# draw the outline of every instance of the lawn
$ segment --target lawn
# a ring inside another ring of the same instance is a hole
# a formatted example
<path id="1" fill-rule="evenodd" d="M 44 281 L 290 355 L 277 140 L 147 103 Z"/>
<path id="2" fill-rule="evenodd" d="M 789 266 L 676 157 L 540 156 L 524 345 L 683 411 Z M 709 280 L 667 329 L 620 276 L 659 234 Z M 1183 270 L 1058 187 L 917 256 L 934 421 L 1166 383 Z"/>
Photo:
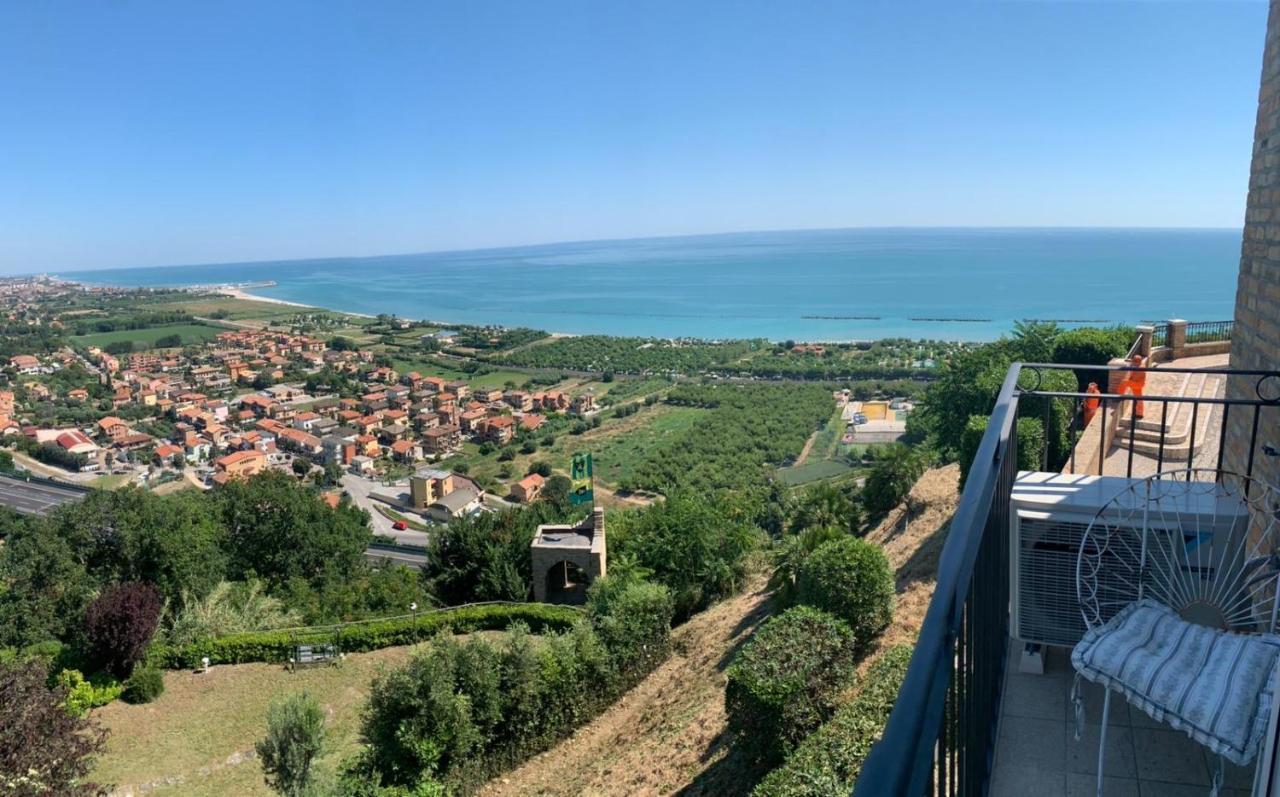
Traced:
<path id="1" fill-rule="evenodd" d="M 98 477 L 89 482 L 88 486 L 99 489 L 110 490 L 118 489 L 130 483 L 134 478 L 132 474 L 107 474 Z"/>
<path id="2" fill-rule="evenodd" d="M 502 388 L 506 382 L 510 381 L 520 385 L 529 379 L 530 374 L 511 370 L 499 370 L 493 372 L 472 377 L 468 376 L 461 377 L 467 379 L 472 388 Z"/>
<path id="3" fill-rule="evenodd" d="M 279 665 L 253 664 L 214 667 L 206 674 L 176 671 L 165 672 L 165 693 L 152 704 L 133 706 L 119 700 L 93 713 L 110 732 L 106 754 L 99 759 L 93 779 L 118 786 L 120 792 L 209 797 L 224 795 L 273 795 L 264 783 L 260 765 L 252 756 L 254 743 L 263 735 L 267 707 L 274 698 L 294 691 L 306 691 L 320 702 L 328 718 L 331 746 L 319 766 L 331 770 L 358 747 L 359 718 L 373 677 L 381 668 L 397 666 L 408 659 L 414 647 L 408 646 L 346 656 L 340 666 L 313 668 L 290 674 Z M 496 641 L 503 632 L 480 632 Z"/>
<path id="4" fill-rule="evenodd" d="M 104 347 L 108 344 L 121 341 L 132 341 L 136 349 L 151 348 L 157 339 L 171 335 L 179 335 L 183 345 L 203 342 L 211 339 L 227 329 L 208 325 L 179 324 L 132 330 L 119 330 L 78 336 L 74 336 L 72 340 L 86 346 Z"/>

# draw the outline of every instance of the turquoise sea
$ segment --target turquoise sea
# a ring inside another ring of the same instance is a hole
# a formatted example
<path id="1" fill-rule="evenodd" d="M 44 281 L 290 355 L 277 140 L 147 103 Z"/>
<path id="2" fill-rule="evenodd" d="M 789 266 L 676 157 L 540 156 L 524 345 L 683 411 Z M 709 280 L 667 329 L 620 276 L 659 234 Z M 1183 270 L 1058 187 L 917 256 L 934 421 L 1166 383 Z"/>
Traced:
<path id="1" fill-rule="evenodd" d="M 91 283 L 133 286 L 171 286 L 277 281 L 276 287 L 251 290 L 261 295 L 341 310 L 461 323 L 520 325 L 560 332 L 675 337 L 846 340 L 898 336 L 975 340 L 996 338 L 1019 319 L 1049 319 L 1102 324 L 1180 317 L 1191 320 L 1231 319 L 1242 235 L 1239 230 L 1065 229 L 848 229 L 816 231 L 765 232 L 554 244 L 496 249 L 355 258 L 337 258 L 66 272 L 59 275 Z"/>

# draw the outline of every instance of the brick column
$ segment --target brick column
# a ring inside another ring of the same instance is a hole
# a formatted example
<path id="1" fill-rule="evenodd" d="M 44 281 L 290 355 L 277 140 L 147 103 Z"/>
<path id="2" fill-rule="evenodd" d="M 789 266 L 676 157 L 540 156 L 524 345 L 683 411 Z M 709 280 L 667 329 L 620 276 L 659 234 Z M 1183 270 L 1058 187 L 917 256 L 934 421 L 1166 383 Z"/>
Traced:
<path id="1" fill-rule="evenodd" d="M 1178 359 L 1183 356 L 1186 344 L 1186 333 L 1187 321 L 1182 319 L 1170 319 L 1166 322 L 1167 326 L 1167 345 L 1171 351 L 1171 359 Z"/>
<path id="2" fill-rule="evenodd" d="M 1237 369 L 1280 370 L 1280 0 L 1272 0 L 1266 33 L 1236 300 L 1230 366 Z M 1253 453 L 1255 477 L 1274 485 L 1280 484 L 1280 458 L 1265 456 L 1260 447 L 1268 443 L 1280 446 L 1280 411 L 1268 406 L 1260 411 L 1259 431 Z M 1249 443 L 1253 425 L 1252 410 L 1238 407 L 1228 418 L 1223 468 L 1244 474 L 1251 455 Z M 1254 400 L 1256 377 L 1233 377 L 1228 380 L 1227 397 Z M 1264 385 L 1264 393 L 1274 396 L 1275 384 Z"/>
<path id="3" fill-rule="evenodd" d="M 1138 345 L 1137 353 L 1143 357 L 1144 361 L 1149 359 L 1151 354 L 1154 331 L 1154 326 L 1148 325 L 1140 325 L 1135 328 L 1138 333 L 1140 341 Z"/>

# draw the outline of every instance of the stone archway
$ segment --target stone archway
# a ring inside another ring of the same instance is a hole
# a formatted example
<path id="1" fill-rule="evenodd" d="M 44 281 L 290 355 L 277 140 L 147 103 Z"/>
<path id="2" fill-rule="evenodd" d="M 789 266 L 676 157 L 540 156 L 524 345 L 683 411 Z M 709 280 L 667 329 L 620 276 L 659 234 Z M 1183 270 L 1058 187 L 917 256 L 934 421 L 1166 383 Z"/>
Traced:
<path id="1" fill-rule="evenodd" d="M 583 568 L 568 560 L 562 560 L 553 564 L 545 572 L 545 598 L 547 602 L 562 604 L 580 605 L 586 602 L 587 592 L 591 579 Z"/>
<path id="2" fill-rule="evenodd" d="M 573 525 L 543 525 L 539 527 L 531 546 L 531 551 L 534 599 L 538 602 L 581 604 L 585 602 L 587 589 L 592 582 L 606 574 L 607 561 L 603 510 L 597 507 L 583 522 Z"/>

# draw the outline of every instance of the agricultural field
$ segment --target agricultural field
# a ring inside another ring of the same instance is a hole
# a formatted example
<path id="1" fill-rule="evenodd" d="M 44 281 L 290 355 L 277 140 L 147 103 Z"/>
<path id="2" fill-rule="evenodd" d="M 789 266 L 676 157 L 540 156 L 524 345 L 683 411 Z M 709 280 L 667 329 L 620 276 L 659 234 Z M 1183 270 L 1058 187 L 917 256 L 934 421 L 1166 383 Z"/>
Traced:
<path id="1" fill-rule="evenodd" d="M 853 470 L 852 466 L 843 461 L 837 460 L 818 459 L 809 461 L 803 464 L 780 468 L 776 472 L 778 479 L 789 486 L 796 486 L 843 475 Z"/>
<path id="2" fill-rule="evenodd" d="M 464 443 L 462 454 L 443 461 L 442 467 L 450 468 L 459 463 L 465 463 L 470 477 L 493 485 L 492 492 L 504 496 L 510 485 L 524 476 L 535 461 L 546 461 L 558 472 L 566 474 L 574 453 L 592 453 L 596 480 L 605 487 L 615 487 L 620 480 L 630 478 L 635 471 L 658 447 L 684 433 L 707 413 L 705 409 L 657 404 L 621 419 L 604 416 L 601 425 L 576 435 L 562 429 L 553 433 L 541 430 L 532 436 L 539 442 L 552 433 L 556 442 L 550 447 L 539 446 L 533 454 L 519 454 L 508 462 L 499 461 L 497 451 L 482 455 L 478 446 L 470 442 Z M 500 475 L 504 469 L 511 473 L 507 478 Z M 577 419 L 567 418 L 570 423 Z"/>
<path id="3" fill-rule="evenodd" d="M 844 449 L 840 442 L 845 426 L 841 413 L 841 408 L 837 407 L 821 429 L 815 433 L 793 465 L 776 469 L 776 476 L 785 484 L 794 486 L 841 476 L 855 469 L 848 461 Z"/>
<path id="4" fill-rule="evenodd" d="M 578 451 L 592 453 L 595 477 L 610 486 L 633 480 L 638 466 L 663 444 L 687 432 L 708 411 L 698 408 L 655 405 L 652 409 L 647 409 L 619 421 L 616 426 L 605 426 L 579 436 L 566 435 L 552 449 L 566 462 Z M 641 419 L 640 423 L 624 429 L 624 423 L 632 418 Z"/>
<path id="5" fill-rule="evenodd" d="M 472 388 L 502 388 L 506 382 L 510 381 L 520 385 L 530 378 L 529 373 L 511 370 L 498 370 L 489 373 L 473 376 L 465 376 L 459 377 L 467 380 Z"/>
<path id="6" fill-rule="evenodd" d="M 192 295 L 190 299 L 182 299 L 146 305 L 147 309 L 160 311 L 167 310 L 185 311 L 194 316 L 222 318 L 228 320 L 269 320 L 280 319 L 296 316 L 303 308 L 273 303 L 210 295 Z"/>
<path id="7" fill-rule="evenodd" d="M 182 345 L 200 343 L 212 339 L 218 334 L 227 330 L 223 328 L 209 325 L 179 324 L 140 329 L 120 330 L 71 337 L 72 342 L 87 347 L 91 346 L 102 347 L 115 342 L 132 341 L 136 349 L 152 348 L 158 339 L 173 335 L 180 335 Z"/>

